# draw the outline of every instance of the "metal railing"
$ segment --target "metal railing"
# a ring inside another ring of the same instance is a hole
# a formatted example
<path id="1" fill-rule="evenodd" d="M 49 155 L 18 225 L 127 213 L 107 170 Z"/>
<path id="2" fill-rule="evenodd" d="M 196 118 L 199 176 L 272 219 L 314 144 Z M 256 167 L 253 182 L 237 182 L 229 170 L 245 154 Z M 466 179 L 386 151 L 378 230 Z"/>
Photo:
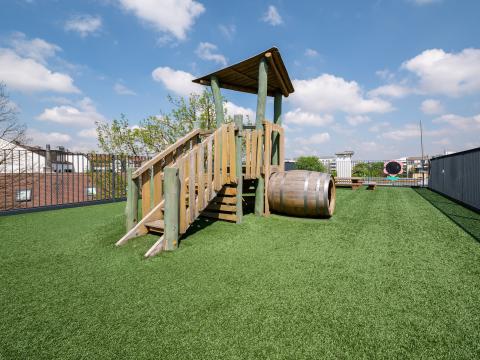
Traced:
<path id="1" fill-rule="evenodd" d="M 61 150 L 37 149 L 14 149 L 0 150 L 0 214 L 5 214 L 32 209 L 73 206 L 82 204 L 111 201 L 124 200 L 126 196 L 127 167 L 139 167 L 146 157 L 132 157 L 109 154 L 75 153 Z"/>
<path id="2" fill-rule="evenodd" d="M 353 177 L 362 180 L 364 184 L 375 183 L 381 186 L 419 187 L 423 187 L 428 185 L 429 178 L 429 174 L 428 170 L 429 166 L 428 159 L 423 162 L 419 159 L 410 160 L 410 159 L 401 161 L 403 172 L 394 178 L 388 178 L 388 175 L 383 172 L 384 164 L 387 160 L 353 160 L 347 161 L 325 160 L 321 161 L 327 172 L 336 177 L 347 178 Z M 286 163 L 285 169 L 292 170 L 296 168 L 295 163 L 291 161 Z"/>

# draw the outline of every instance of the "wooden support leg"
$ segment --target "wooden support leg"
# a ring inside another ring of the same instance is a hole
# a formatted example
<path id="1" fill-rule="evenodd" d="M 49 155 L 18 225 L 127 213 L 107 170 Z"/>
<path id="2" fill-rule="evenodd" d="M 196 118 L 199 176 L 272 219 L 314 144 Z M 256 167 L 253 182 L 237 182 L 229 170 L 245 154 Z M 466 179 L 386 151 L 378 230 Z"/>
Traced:
<path id="1" fill-rule="evenodd" d="M 179 180 L 179 172 L 177 168 L 171 167 L 167 167 L 164 171 L 165 201 L 165 245 L 165 250 L 172 250 L 176 249 L 178 245 L 179 229 L 179 196 L 180 194 L 179 189 L 180 185 Z"/>
<path id="2" fill-rule="evenodd" d="M 127 168 L 127 194 L 126 217 L 126 230 L 127 232 L 134 227 L 138 220 L 138 200 L 139 190 L 137 180 L 132 179 L 132 175 L 134 170 L 133 168 Z"/>
<path id="3" fill-rule="evenodd" d="M 258 81 L 258 95 L 257 99 L 256 122 L 256 130 L 263 130 L 263 122 L 265 118 L 265 112 L 267 92 L 267 80 L 268 66 L 266 58 L 260 60 L 259 68 Z M 265 179 L 260 173 L 258 176 L 256 191 L 255 194 L 255 214 L 260 216 L 264 214 L 264 183 Z M 263 156 L 263 150 L 260 146 L 257 150 Z M 262 162 L 264 158 L 260 158 L 260 165 Z M 258 161 L 257 164 L 258 167 Z"/>

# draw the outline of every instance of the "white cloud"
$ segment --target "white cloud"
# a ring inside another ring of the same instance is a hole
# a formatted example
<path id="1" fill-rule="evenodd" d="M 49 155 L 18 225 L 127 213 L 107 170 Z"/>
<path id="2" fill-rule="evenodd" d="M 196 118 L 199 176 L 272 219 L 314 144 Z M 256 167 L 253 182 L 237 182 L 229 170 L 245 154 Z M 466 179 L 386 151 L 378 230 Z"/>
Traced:
<path id="1" fill-rule="evenodd" d="M 287 112 L 284 116 L 285 123 L 290 124 L 298 125 L 317 126 L 325 126 L 331 124 L 334 120 L 332 115 L 327 114 L 323 115 L 316 114 L 303 111 L 299 108 L 297 108 L 292 111 Z"/>
<path id="2" fill-rule="evenodd" d="M 420 131 L 419 124 L 409 123 L 410 124 L 405 124 L 403 128 L 389 131 L 383 133 L 382 137 L 387 139 L 398 140 L 404 140 L 408 138 L 416 138 L 420 139 Z M 446 128 L 440 128 L 442 129 L 426 130 L 424 128 L 423 135 L 426 136 L 433 136 L 431 137 L 440 136 L 444 136 L 450 134 L 452 131 Z"/>
<path id="3" fill-rule="evenodd" d="M 137 95 L 137 93 L 130 89 L 128 87 L 121 83 L 117 82 L 114 86 L 114 90 L 117 94 L 122 95 L 129 95 L 133 96 Z"/>
<path id="4" fill-rule="evenodd" d="M 158 67 L 152 72 L 152 76 L 155 81 L 160 82 L 170 91 L 171 91 L 178 95 L 184 96 L 188 96 L 192 93 L 200 93 L 202 90 L 202 86 L 191 82 L 194 78 L 194 76 L 187 72 L 179 70 L 175 70 L 169 67 Z"/>
<path id="5" fill-rule="evenodd" d="M 422 102 L 421 107 L 421 111 L 426 114 L 430 115 L 435 114 L 440 114 L 444 112 L 444 110 L 443 106 L 440 101 L 432 99 L 427 99 Z"/>
<path id="6" fill-rule="evenodd" d="M 323 132 L 321 133 L 316 133 L 306 137 L 299 137 L 295 139 L 295 143 L 302 145 L 315 145 L 322 144 L 329 141 L 330 140 L 330 136 L 328 132 Z"/>
<path id="7" fill-rule="evenodd" d="M 305 80 L 293 80 L 295 91 L 289 99 L 304 111 L 313 112 L 324 112 L 341 111 L 352 114 L 375 113 L 385 113 L 393 110 L 392 106 L 388 101 L 378 98 L 365 98 L 359 85 L 354 81 L 349 82 L 340 77 L 328 74 L 324 74 L 316 78 Z"/>
<path id="8" fill-rule="evenodd" d="M 133 13 L 143 21 L 152 26 L 158 31 L 170 33 L 178 39 L 183 41 L 186 37 L 187 32 L 193 26 L 195 19 L 205 11 L 204 6 L 199 2 L 192 0 L 118 0 L 122 7 L 126 10 Z"/>
<path id="9" fill-rule="evenodd" d="M 467 117 L 454 114 L 446 114 L 437 118 L 432 121 L 434 123 L 444 123 L 448 124 L 457 129 L 463 130 L 465 131 L 472 130 L 476 128 L 480 128 L 480 114 L 475 116 Z"/>
<path id="10" fill-rule="evenodd" d="M 346 118 L 347 122 L 352 126 L 356 126 L 360 124 L 367 123 L 371 121 L 370 117 L 369 117 L 365 115 L 348 115 Z"/>
<path id="11" fill-rule="evenodd" d="M 262 19 L 265 22 L 273 26 L 275 26 L 279 25 L 283 23 L 283 20 L 275 6 L 271 5 L 270 4 L 267 10 Z"/>
<path id="12" fill-rule="evenodd" d="M 419 77 L 420 83 L 420 90 L 426 93 L 430 93 L 443 94 L 448 96 L 457 97 L 461 95 L 473 93 L 480 90 L 480 49 L 471 49 L 465 49 L 459 53 L 447 53 L 441 49 L 432 49 L 424 51 L 419 55 L 403 63 L 402 67 L 414 73 Z"/>
<path id="13" fill-rule="evenodd" d="M 90 128 L 88 129 L 84 129 L 78 132 L 78 136 L 85 138 L 96 139 L 97 139 L 97 133 L 96 128 Z"/>
<path id="14" fill-rule="evenodd" d="M 233 39 L 234 36 L 236 32 L 236 26 L 233 24 L 226 25 L 220 24 L 218 27 L 220 31 L 226 38 L 230 40 Z"/>
<path id="15" fill-rule="evenodd" d="M 198 46 L 195 52 L 198 57 L 204 60 L 211 61 L 218 63 L 224 66 L 228 63 L 227 62 L 226 58 L 222 54 L 216 53 L 217 49 L 217 46 L 211 43 L 205 42 L 201 42 Z"/>
<path id="16" fill-rule="evenodd" d="M 382 122 L 375 124 L 368 129 L 371 132 L 380 132 L 382 129 L 387 127 L 390 126 L 390 123 L 385 121 L 383 122 Z"/>
<path id="17" fill-rule="evenodd" d="M 47 68 L 41 63 L 31 58 L 22 57 L 10 49 L 0 48 L 0 79 L 6 82 L 9 88 L 27 92 L 42 91 L 51 91 L 65 93 L 80 93 L 79 89 L 73 85 L 73 80 L 69 75 L 52 71 Z"/>
<path id="18" fill-rule="evenodd" d="M 102 26 L 102 18 L 97 15 L 81 14 L 83 15 L 75 15 L 71 17 L 65 23 L 64 29 L 67 31 L 72 31 L 78 33 L 82 37 L 86 37 L 86 36 L 94 34 L 100 30 Z"/>
<path id="19" fill-rule="evenodd" d="M 20 32 L 14 32 L 5 42 L 8 46 L 12 48 L 16 54 L 22 57 L 34 59 L 36 61 L 42 64 L 45 64 L 47 59 L 54 56 L 58 52 L 62 50 L 59 46 L 56 45 L 39 38 L 36 38 L 29 40 L 24 33 Z"/>
<path id="20" fill-rule="evenodd" d="M 305 51 L 304 55 L 308 57 L 315 57 L 319 55 L 319 54 L 316 50 L 308 48 Z"/>
<path id="21" fill-rule="evenodd" d="M 380 70 L 376 71 L 376 75 L 382 79 L 385 80 L 389 81 L 393 80 L 395 76 L 391 71 L 387 69 L 382 69 L 384 70 Z"/>
<path id="22" fill-rule="evenodd" d="M 383 97 L 398 98 L 402 98 L 406 96 L 412 92 L 413 91 L 409 88 L 401 85 L 393 84 L 387 84 L 389 85 L 384 85 L 370 91 L 369 91 L 368 95 L 372 97 Z"/>
<path id="23" fill-rule="evenodd" d="M 68 105 L 55 106 L 51 108 L 47 108 L 36 118 L 41 121 L 47 121 L 67 125 L 71 125 L 85 127 L 90 127 L 97 121 L 104 121 L 106 120 L 104 116 L 97 112 L 96 108 L 91 99 L 87 97 L 85 97 L 74 106 Z"/>
<path id="24" fill-rule="evenodd" d="M 256 113 L 253 109 L 240 106 L 228 101 L 224 102 L 224 106 L 226 110 L 228 115 L 233 117 L 235 115 L 243 115 L 244 117 L 244 123 L 246 123 L 250 122 L 254 123 L 256 118 Z"/>
<path id="25" fill-rule="evenodd" d="M 38 145 L 42 145 L 49 144 L 53 146 L 59 146 L 64 145 L 72 140 L 72 137 L 68 134 L 56 132 L 45 132 L 31 128 L 27 128 L 27 137 L 33 144 Z"/>
<path id="26" fill-rule="evenodd" d="M 432 142 L 432 143 L 445 146 L 448 145 L 452 144 L 451 143 L 450 139 L 446 138 L 442 138 L 442 139 L 435 141 Z"/>

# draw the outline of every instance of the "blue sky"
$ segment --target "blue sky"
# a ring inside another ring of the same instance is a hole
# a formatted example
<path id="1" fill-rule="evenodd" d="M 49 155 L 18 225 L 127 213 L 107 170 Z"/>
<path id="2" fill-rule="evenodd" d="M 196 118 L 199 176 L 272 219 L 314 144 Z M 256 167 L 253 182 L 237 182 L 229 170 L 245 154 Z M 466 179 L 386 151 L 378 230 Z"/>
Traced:
<path id="1" fill-rule="evenodd" d="M 429 0 L 295 1 L 113 0 L 94 1 L 13 0 L 3 2 L 0 14 L 0 79 L 6 83 L 12 100 L 19 110 L 19 118 L 28 125 L 28 133 L 33 144 L 66 145 L 69 149 L 88 150 L 97 147 L 93 123 L 97 119 L 107 121 L 124 113 L 134 123 L 145 117 L 169 110 L 166 94 L 181 96 L 200 89 L 190 83 L 191 79 L 248 57 L 272 46 L 279 47 L 296 91 L 284 103 L 284 123 L 287 129 L 287 157 L 294 157 L 307 154 L 328 155 L 344 150 L 355 150 L 355 158 L 372 159 L 394 158 L 420 154 L 418 123 L 421 119 L 424 125 L 426 154 L 435 154 L 480 146 L 480 27 L 478 23 L 480 1 Z M 252 114 L 256 103 L 255 96 L 225 91 L 228 112 Z"/>

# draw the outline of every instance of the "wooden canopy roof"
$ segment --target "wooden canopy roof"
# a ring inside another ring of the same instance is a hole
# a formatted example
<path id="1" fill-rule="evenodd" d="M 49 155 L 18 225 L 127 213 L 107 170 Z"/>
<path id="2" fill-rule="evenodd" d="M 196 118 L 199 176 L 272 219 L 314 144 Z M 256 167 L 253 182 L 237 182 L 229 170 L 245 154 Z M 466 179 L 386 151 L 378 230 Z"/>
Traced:
<path id="1" fill-rule="evenodd" d="M 192 82 L 204 85 L 210 85 L 210 78 L 215 75 L 218 79 L 220 87 L 232 90 L 256 94 L 258 91 L 258 76 L 260 60 L 265 57 L 268 61 L 267 96 L 273 96 L 278 92 L 286 97 L 290 94 L 294 92 L 294 89 L 285 66 L 282 59 L 279 50 L 275 47 L 271 48 L 243 61 L 194 80 Z"/>

